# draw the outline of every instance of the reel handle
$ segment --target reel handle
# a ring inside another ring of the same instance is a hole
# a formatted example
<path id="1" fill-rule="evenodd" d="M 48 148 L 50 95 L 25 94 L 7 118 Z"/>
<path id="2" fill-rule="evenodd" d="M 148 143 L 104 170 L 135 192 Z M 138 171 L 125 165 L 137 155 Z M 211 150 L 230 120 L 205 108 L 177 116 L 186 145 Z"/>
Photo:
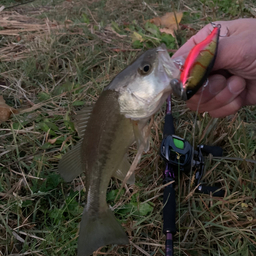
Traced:
<path id="1" fill-rule="evenodd" d="M 200 147 L 202 152 L 208 154 L 206 155 L 210 154 L 214 155 L 212 156 L 221 157 L 223 154 L 223 149 L 221 147 L 217 146 L 202 145 L 198 146 Z"/>
<path id="2" fill-rule="evenodd" d="M 225 191 L 218 187 L 212 186 L 199 185 L 199 188 L 198 186 L 197 192 L 204 194 L 208 194 L 213 193 L 211 194 L 215 197 L 224 197 Z"/>

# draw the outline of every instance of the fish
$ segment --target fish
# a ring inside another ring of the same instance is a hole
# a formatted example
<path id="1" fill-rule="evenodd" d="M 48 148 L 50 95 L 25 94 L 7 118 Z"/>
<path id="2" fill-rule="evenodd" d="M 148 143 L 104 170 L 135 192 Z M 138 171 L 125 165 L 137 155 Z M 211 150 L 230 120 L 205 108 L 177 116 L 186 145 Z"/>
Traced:
<path id="1" fill-rule="evenodd" d="M 159 110 L 172 90 L 169 82 L 174 78 L 178 78 L 180 73 L 179 69 L 172 60 L 169 55 L 165 45 L 163 44 L 156 48 L 147 50 L 126 68 L 117 75 L 103 91 L 100 95 L 94 106 L 89 106 L 82 109 L 76 118 L 76 125 L 78 133 L 81 139 L 72 150 L 68 151 L 61 159 L 58 166 L 58 170 L 60 174 L 66 182 L 72 181 L 75 177 L 84 172 L 86 177 L 86 205 L 84 209 L 80 226 L 78 242 L 78 256 L 89 256 L 100 247 L 110 244 L 125 244 L 129 243 L 128 237 L 106 202 L 106 193 L 111 177 L 116 177 L 121 180 L 124 180 L 130 167 L 127 157 L 127 153 L 128 147 L 136 141 L 136 147 L 142 146 L 145 152 L 149 147 L 148 136 L 146 131 L 150 117 Z M 134 175 L 132 175 L 126 183 L 134 183 Z"/>

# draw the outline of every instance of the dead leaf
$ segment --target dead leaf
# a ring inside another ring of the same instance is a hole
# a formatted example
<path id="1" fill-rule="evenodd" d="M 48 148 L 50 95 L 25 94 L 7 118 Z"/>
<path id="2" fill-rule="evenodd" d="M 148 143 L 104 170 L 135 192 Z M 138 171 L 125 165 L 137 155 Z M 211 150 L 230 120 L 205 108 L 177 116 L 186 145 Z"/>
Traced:
<path id="1" fill-rule="evenodd" d="M 73 23 L 71 20 L 67 19 L 64 21 L 66 24 L 69 24 Z"/>
<path id="2" fill-rule="evenodd" d="M 138 33 L 137 32 L 133 32 L 132 37 L 132 42 L 137 41 L 137 40 L 141 42 L 145 41 L 144 40 L 142 36 Z"/>
<path id="3" fill-rule="evenodd" d="M 179 24 L 183 16 L 183 13 L 181 12 L 176 12 L 174 15 L 174 12 L 169 12 L 171 13 L 166 13 L 164 16 L 160 17 L 156 17 L 150 20 L 150 22 L 155 24 L 155 25 L 167 28 L 169 28 L 174 25 L 176 25 L 176 21 L 175 16 L 176 13 L 177 23 Z"/>
<path id="4" fill-rule="evenodd" d="M 160 27 L 162 27 L 162 29 L 160 29 L 160 32 L 168 34 L 172 34 L 170 35 L 174 36 L 174 31 L 178 29 L 178 25 L 180 22 L 183 16 L 183 13 L 181 12 L 176 12 L 174 15 L 174 12 L 169 12 L 171 13 L 166 13 L 164 16 L 160 17 L 156 17 L 150 20 L 150 22 Z M 176 19 L 177 18 L 177 21 L 176 23 Z M 175 16 L 176 14 L 176 18 L 175 18 Z"/>
<path id="5" fill-rule="evenodd" d="M 175 31 L 173 28 L 163 28 L 158 30 L 162 33 L 164 33 L 169 34 L 173 36 L 174 38 L 175 36 L 174 30 Z"/>
<path id="6" fill-rule="evenodd" d="M 71 140 L 72 136 L 71 135 L 67 137 L 62 143 L 61 147 L 59 151 L 62 151 L 63 149 L 63 148 L 68 140 Z"/>
<path id="7" fill-rule="evenodd" d="M 47 142 L 51 143 L 49 144 L 54 144 L 57 140 L 57 139 L 61 137 L 62 136 L 58 136 L 58 137 L 52 139 L 48 139 Z"/>
<path id="8" fill-rule="evenodd" d="M 7 121 L 10 117 L 12 113 L 17 114 L 19 111 L 11 107 L 6 104 L 4 98 L 3 100 L 3 96 L 0 95 L 0 125 L 3 122 Z"/>

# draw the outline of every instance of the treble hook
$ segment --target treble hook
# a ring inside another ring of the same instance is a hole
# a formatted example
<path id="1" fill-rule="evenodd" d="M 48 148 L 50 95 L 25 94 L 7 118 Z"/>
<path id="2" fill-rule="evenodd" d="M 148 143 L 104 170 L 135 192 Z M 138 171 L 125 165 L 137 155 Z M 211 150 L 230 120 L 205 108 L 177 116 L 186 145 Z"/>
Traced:
<path id="1" fill-rule="evenodd" d="M 226 27 L 226 33 L 223 35 L 218 35 L 221 37 L 229 37 L 230 35 L 228 27 Z M 218 27 L 216 28 L 221 28 L 221 25 L 219 24 L 217 24 L 213 22 L 211 22 L 211 24 L 213 28 Z"/>

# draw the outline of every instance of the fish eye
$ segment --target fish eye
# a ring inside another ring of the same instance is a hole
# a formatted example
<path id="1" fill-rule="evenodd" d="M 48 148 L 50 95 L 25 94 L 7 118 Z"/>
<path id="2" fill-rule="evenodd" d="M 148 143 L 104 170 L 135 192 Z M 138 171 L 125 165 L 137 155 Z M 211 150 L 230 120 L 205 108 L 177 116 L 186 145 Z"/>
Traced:
<path id="1" fill-rule="evenodd" d="M 138 69 L 140 70 L 138 70 L 141 75 L 145 75 L 149 73 L 151 70 L 151 65 L 150 64 L 146 64 L 144 65 L 140 68 Z"/>
<path id="2" fill-rule="evenodd" d="M 146 73 L 149 71 L 150 67 L 149 65 L 146 65 L 143 67 L 143 71 Z"/>

